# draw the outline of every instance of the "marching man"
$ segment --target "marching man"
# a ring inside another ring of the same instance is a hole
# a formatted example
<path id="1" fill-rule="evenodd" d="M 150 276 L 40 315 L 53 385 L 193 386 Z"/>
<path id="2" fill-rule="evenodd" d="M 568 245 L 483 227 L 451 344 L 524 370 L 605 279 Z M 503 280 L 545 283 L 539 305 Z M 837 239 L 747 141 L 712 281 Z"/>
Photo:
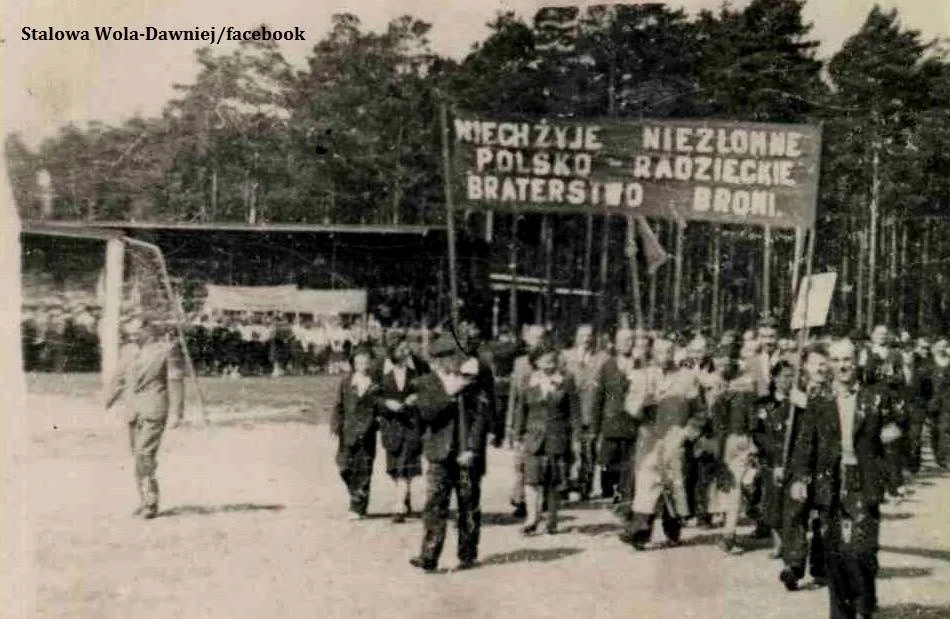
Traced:
<path id="1" fill-rule="evenodd" d="M 424 430 L 423 453 L 429 465 L 426 471 L 426 499 L 423 516 L 424 532 L 420 554 L 410 560 L 410 564 L 427 572 L 435 572 L 444 545 L 452 493 L 456 493 L 458 508 L 458 569 L 469 569 L 476 566 L 481 523 L 481 480 L 484 474 L 487 438 L 492 422 L 485 408 L 466 406 L 465 390 L 477 380 L 478 362 L 467 358 L 450 337 L 442 337 L 432 345 L 432 372 L 421 376 L 414 381 L 415 401 Z"/>
<path id="2" fill-rule="evenodd" d="M 643 386 L 631 386 L 631 393 L 642 390 L 644 394 L 642 404 L 628 402 L 626 407 L 629 415 L 641 418 L 635 454 L 635 492 L 632 504 L 632 518 L 619 539 L 642 551 L 651 538 L 654 520 L 660 513 L 664 531 L 670 544 L 679 544 L 683 517 L 690 515 L 684 476 L 686 442 L 699 438 L 703 420 L 699 385 L 696 373 L 688 369 L 678 368 L 673 361 L 674 343 L 666 338 L 654 341 L 652 365 L 643 376 Z"/>
<path id="3" fill-rule="evenodd" d="M 577 328 L 574 346 L 564 351 L 561 357 L 561 361 L 567 374 L 572 377 L 579 395 L 580 413 L 575 420 L 573 453 L 575 458 L 576 473 L 574 477 L 581 500 L 587 500 L 591 494 L 594 478 L 594 464 L 597 458 L 597 437 L 593 432 L 594 407 L 599 373 L 608 356 L 596 350 L 593 329 L 590 325 L 582 325 Z"/>
<path id="4" fill-rule="evenodd" d="M 876 608 L 876 577 L 878 569 L 877 557 L 880 520 L 879 506 L 884 494 L 884 446 L 900 437 L 900 431 L 894 423 L 885 423 L 889 404 L 886 391 L 878 387 L 861 385 L 856 379 L 854 346 L 850 340 L 838 340 L 829 347 L 829 359 L 833 374 L 832 393 L 807 396 L 801 431 L 790 458 L 790 498 L 797 502 L 805 502 L 811 485 L 813 503 L 819 514 L 822 530 L 825 535 L 825 549 L 829 586 L 831 619 L 871 618 Z M 800 400 L 805 396 L 799 392 L 794 396 Z"/>

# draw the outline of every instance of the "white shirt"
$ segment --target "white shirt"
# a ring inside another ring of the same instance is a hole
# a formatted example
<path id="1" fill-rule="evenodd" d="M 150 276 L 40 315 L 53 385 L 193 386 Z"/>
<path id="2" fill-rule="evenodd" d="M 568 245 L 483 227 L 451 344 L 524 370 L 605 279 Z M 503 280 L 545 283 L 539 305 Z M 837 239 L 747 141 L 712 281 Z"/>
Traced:
<path id="1" fill-rule="evenodd" d="M 356 388 L 357 394 L 361 397 L 365 394 L 372 382 L 370 377 L 364 374 L 354 374 L 352 377 L 351 384 Z"/>
<path id="2" fill-rule="evenodd" d="M 837 390 L 836 399 L 841 432 L 841 437 L 842 465 L 857 465 L 857 460 L 854 445 L 853 437 L 856 414 L 856 392 L 846 388 Z"/>
<path id="3" fill-rule="evenodd" d="M 402 365 L 394 365 L 392 368 L 392 373 L 398 390 L 401 391 L 404 389 L 406 381 L 407 371 L 406 366 Z"/>
<path id="4" fill-rule="evenodd" d="M 633 369 L 634 361 L 633 356 L 627 356 L 619 355 L 616 359 L 617 364 L 620 371 L 625 374 L 629 373 Z"/>

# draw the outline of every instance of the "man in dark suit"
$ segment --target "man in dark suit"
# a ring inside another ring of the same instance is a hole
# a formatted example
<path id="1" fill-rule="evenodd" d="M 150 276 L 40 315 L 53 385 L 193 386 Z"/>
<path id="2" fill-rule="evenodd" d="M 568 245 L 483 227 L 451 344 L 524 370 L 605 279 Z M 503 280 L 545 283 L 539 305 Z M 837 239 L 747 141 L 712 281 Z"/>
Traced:
<path id="1" fill-rule="evenodd" d="M 420 555 L 409 560 L 412 565 L 430 573 L 436 569 L 444 544 L 452 491 L 457 495 L 459 539 L 458 544 L 459 570 L 476 566 L 481 521 L 480 500 L 480 483 L 485 470 L 485 457 L 487 437 L 492 421 L 484 408 L 467 406 L 466 390 L 477 380 L 478 364 L 474 359 L 468 359 L 452 338 L 442 337 L 434 343 L 432 351 L 432 372 L 415 380 L 416 404 L 424 428 L 423 453 L 429 464 L 426 474 L 426 499 L 423 518 L 424 533 Z"/>
<path id="2" fill-rule="evenodd" d="M 633 356 L 634 334 L 630 329 L 619 329 L 615 336 L 615 355 L 602 364 L 593 404 L 593 436 L 600 436 L 601 491 L 604 498 L 614 498 L 614 502 L 621 505 L 628 505 L 632 497 L 632 478 L 633 454 L 637 436 L 638 422 L 626 412 L 624 406 L 629 386 L 629 375 L 635 369 L 636 361 Z"/>
<path id="3" fill-rule="evenodd" d="M 930 342 L 925 338 L 918 338 L 915 349 L 905 351 L 905 377 L 907 381 L 907 391 L 908 433 L 906 442 L 907 452 L 907 468 L 910 473 L 917 474 L 921 467 L 922 455 L 922 435 L 927 416 L 929 402 L 933 395 L 933 360 L 930 354 Z"/>
<path id="4" fill-rule="evenodd" d="M 825 539 L 826 562 L 829 579 L 830 615 L 832 619 L 847 619 L 872 617 L 876 608 L 875 580 L 878 568 L 877 556 L 880 521 L 879 506 L 884 494 L 884 446 L 899 437 L 900 431 L 894 423 L 887 423 L 888 392 L 878 386 L 867 386 L 857 383 L 855 368 L 855 346 L 848 340 L 839 340 L 829 347 L 829 359 L 833 374 L 832 392 L 808 397 L 802 423 L 802 433 L 793 450 L 790 460 L 790 498 L 794 501 L 805 501 L 811 484 L 813 503 L 818 512 Z"/>

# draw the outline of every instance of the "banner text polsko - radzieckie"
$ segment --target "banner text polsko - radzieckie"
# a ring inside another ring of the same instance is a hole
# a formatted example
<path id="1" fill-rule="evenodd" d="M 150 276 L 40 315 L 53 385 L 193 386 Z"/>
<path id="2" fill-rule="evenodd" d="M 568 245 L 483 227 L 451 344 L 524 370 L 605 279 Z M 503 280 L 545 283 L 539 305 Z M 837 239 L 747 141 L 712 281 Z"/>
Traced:
<path id="1" fill-rule="evenodd" d="M 499 121 L 460 116 L 453 120 L 454 173 L 461 187 L 460 202 L 467 208 L 506 210 L 532 210 L 572 213 L 624 213 L 669 218 L 674 208 L 684 219 L 790 227 L 810 227 L 814 222 L 820 158 L 820 129 L 810 125 L 774 124 L 711 120 L 645 120 L 603 119 L 592 121 Z"/>

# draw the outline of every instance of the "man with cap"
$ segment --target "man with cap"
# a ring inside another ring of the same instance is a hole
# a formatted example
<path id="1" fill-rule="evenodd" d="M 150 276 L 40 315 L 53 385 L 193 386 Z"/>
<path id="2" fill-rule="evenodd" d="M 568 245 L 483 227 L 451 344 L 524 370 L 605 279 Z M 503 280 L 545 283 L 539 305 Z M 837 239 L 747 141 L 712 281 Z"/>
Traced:
<path id="1" fill-rule="evenodd" d="M 169 409 L 168 391 L 172 346 L 166 339 L 163 327 L 150 317 L 146 316 L 142 319 L 131 321 L 127 326 L 128 333 L 133 337 L 133 341 L 123 348 L 119 368 L 111 380 L 106 407 L 111 408 L 121 399 L 129 428 L 130 444 L 135 464 L 134 471 L 141 504 L 136 514 L 148 519 L 153 518 L 158 514 L 159 488 L 155 475 L 157 464 L 157 454 L 166 425 Z"/>
<path id="2" fill-rule="evenodd" d="M 457 496 L 459 537 L 458 546 L 459 569 L 468 569 L 476 566 L 481 522 L 480 499 L 480 483 L 484 474 L 487 437 L 492 420 L 485 414 L 485 409 L 466 406 L 465 392 L 477 379 L 478 364 L 459 348 L 453 337 L 442 336 L 434 342 L 431 353 L 433 371 L 416 379 L 413 384 L 416 395 L 415 402 L 423 427 L 423 453 L 429 464 L 426 474 L 426 499 L 423 518 L 424 532 L 420 554 L 409 561 L 412 565 L 430 573 L 436 569 L 444 544 L 452 492 Z"/>
<path id="3" fill-rule="evenodd" d="M 639 365 L 634 355 L 634 332 L 628 328 L 620 328 L 615 335 L 615 353 L 602 364 L 592 405 L 593 409 L 593 435 L 600 437 L 601 490 L 603 498 L 613 498 L 615 503 L 622 505 L 629 503 L 630 497 L 632 462 L 638 426 L 638 421 L 629 415 L 624 407 L 630 386 L 630 375 Z"/>
<path id="4" fill-rule="evenodd" d="M 515 358 L 509 386 L 509 395 L 507 401 L 506 424 L 507 422 L 506 434 L 513 442 L 515 437 L 514 427 L 520 427 L 520 415 L 523 409 L 523 398 L 533 369 L 530 359 L 531 352 L 541 346 L 545 338 L 544 328 L 540 325 L 528 325 L 523 328 L 522 338 L 524 346 L 522 354 Z M 515 478 L 511 496 L 511 503 L 514 508 L 514 518 L 522 518 L 526 517 L 526 508 L 524 490 L 524 462 L 522 445 L 515 445 Z"/>
<path id="5" fill-rule="evenodd" d="M 876 593 L 877 557 L 880 522 L 880 505 L 885 491 L 882 470 L 885 444 L 899 437 L 900 431 L 893 422 L 887 422 L 887 408 L 890 404 L 887 392 L 859 384 L 855 370 L 855 346 L 848 340 L 840 340 L 831 344 L 828 351 L 833 377 L 831 393 L 813 396 L 807 399 L 802 424 L 802 433 L 793 450 L 789 464 L 791 501 L 806 501 L 809 485 L 825 537 L 825 552 L 829 581 L 830 617 L 836 619 L 872 617 L 877 605 Z"/>
<path id="6" fill-rule="evenodd" d="M 601 368 L 608 358 L 606 354 L 596 351 L 592 325 L 584 325 L 577 327 L 574 346 L 562 352 L 561 361 L 564 370 L 572 379 L 578 394 L 580 406 L 580 415 L 575 418 L 576 426 L 573 430 L 574 444 L 572 449 L 576 468 L 573 479 L 582 501 L 589 498 L 592 488 L 596 458 L 597 437 L 593 432 L 594 403 Z"/>

